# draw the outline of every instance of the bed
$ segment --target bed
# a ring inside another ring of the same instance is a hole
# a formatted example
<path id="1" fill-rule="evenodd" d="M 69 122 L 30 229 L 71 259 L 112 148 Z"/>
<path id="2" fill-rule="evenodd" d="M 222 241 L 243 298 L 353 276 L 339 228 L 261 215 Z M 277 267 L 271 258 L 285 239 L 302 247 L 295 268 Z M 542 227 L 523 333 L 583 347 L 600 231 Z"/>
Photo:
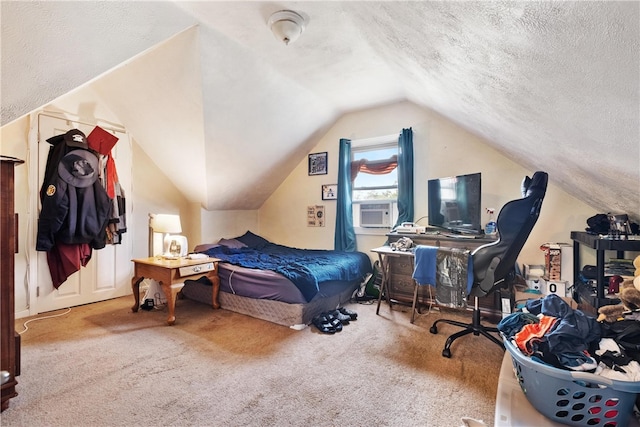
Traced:
<path id="1" fill-rule="evenodd" d="M 302 329 L 311 322 L 314 317 L 322 312 L 335 309 L 349 300 L 366 276 L 372 272 L 371 260 L 363 252 L 345 252 L 329 250 L 315 250 L 294 248 L 275 244 L 247 230 L 244 235 L 229 239 L 221 239 L 214 244 L 204 244 L 195 248 L 195 252 L 205 254 L 222 260 L 219 264 L 220 289 L 219 300 L 222 308 L 297 329 Z M 212 302 L 212 287 L 204 281 L 187 281 L 181 293 L 187 298 L 208 304 Z"/>

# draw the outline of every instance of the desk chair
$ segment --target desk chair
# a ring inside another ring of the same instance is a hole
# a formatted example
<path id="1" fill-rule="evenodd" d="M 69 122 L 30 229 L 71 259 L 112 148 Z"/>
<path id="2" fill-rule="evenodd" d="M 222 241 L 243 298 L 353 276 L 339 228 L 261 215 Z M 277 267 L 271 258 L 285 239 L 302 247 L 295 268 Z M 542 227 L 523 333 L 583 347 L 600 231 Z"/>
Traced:
<path id="1" fill-rule="evenodd" d="M 480 247 L 471 252 L 474 278 L 470 295 L 474 297 L 474 306 L 472 314 L 472 323 L 464 323 L 453 320 L 445 319 L 436 320 L 430 328 L 430 333 L 437 334 L 438 330 L 437 323 L 446 323 L 463 328 L 463 330 L 453 334 L 447 338 L 442 355 L 450 359 L 451 355 L 450 347 L 455 339 L 472 333 L 476 336 L 482 335 L 503 348 L 502 341 L 490 333 L 498 333 L 497 328 L 484 326 L 480 323 L 481 315 L 478 304 L 478 298 L 487 295 L 500 288 L 508 288 L 515 278 L 515 272 L 516 260 L 537 220 L 546 191 L 548 179 L 548 173 L 537 171 L 531 178 L 527 177 L 523 180 L 522 187 L 523 198 L 511 201 L 504 205 L 498 215 L 497 224 L 499 240 Z"/>

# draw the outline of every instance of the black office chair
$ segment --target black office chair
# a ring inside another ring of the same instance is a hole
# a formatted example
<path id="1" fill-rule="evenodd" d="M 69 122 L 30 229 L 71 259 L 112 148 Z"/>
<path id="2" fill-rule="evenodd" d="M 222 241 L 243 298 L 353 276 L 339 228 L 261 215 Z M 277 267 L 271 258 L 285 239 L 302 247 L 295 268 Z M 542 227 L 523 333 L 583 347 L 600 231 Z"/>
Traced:
<path id="1" fill-rule="evenodd" d="M 483 335 L 504 349 L 502 341 L 491 333 L 498 333 L 497 328 L 481 325 L 481 315 L 478 304 L 478 298 L 487 295 L 500 288 L 507 288 L 515 278 L 516 261 L 533 227 L 537 221 L 546 191 L 548 179 L 548 173 L 537 171 L 531 178 L 527 177 L 523 180 L 522 187 L 523 198 L 511 201 L 504 205 L 497 218 L 497 228 L 500 238 L 495 242 L 482 246 L 473 251 L 472 256 L 474 279 L 470 295 L 474 297 L 474 307 L 472 315 L 472 323 L 464 323 L 453 320 L 445 319 L 436 320 L 430 329 L 430 333 L 437 334 L 438 330 L 437 323 L 445 323 L 464 328 L 448 337 L 442 352 L 443 357 L 451 358 L 450 348 L 454 340 L 461 337 L 472 333 L 476 336 Z"/>

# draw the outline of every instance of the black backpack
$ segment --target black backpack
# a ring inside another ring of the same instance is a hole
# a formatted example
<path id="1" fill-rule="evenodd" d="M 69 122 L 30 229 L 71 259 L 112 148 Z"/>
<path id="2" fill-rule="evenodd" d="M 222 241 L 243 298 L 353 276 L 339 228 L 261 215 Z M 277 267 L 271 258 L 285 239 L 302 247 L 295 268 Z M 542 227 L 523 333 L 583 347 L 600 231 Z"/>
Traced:
<path id="1" fill-rule="evenodd" d="M 587 219 L 587 226 L 586 231 L 589 232 L 599 234 L 608 234 L 610 229 L 610 222 L 607 214 L 597 214 Z"/>

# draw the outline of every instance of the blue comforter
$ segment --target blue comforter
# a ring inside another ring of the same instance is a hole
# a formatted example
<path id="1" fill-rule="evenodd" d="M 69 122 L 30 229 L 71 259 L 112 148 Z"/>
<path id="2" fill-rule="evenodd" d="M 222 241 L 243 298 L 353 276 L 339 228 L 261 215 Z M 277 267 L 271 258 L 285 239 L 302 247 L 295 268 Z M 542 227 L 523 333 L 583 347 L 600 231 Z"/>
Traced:
<path id="1" fill-rule="evenodd" d="M 210 256 L 217 258 L 234 265 L 250 268 L 274 271 L 283 275 L 298 287 L 308 302 L 315 296 L 319 289 L 318 284 L 322 282 L 334 280 L 349 281 L 362 280 L 364 276 L 372 271 L 370 259 L 366 254 L 359 252 L 345 252 L 329 250 L 320 250 L 300 249 L 269 243 L 258 250 L 253 248 L 246 247 L 240 248 L 232 248 L 225 246 L 217 246 L 202 252 Z"/>

